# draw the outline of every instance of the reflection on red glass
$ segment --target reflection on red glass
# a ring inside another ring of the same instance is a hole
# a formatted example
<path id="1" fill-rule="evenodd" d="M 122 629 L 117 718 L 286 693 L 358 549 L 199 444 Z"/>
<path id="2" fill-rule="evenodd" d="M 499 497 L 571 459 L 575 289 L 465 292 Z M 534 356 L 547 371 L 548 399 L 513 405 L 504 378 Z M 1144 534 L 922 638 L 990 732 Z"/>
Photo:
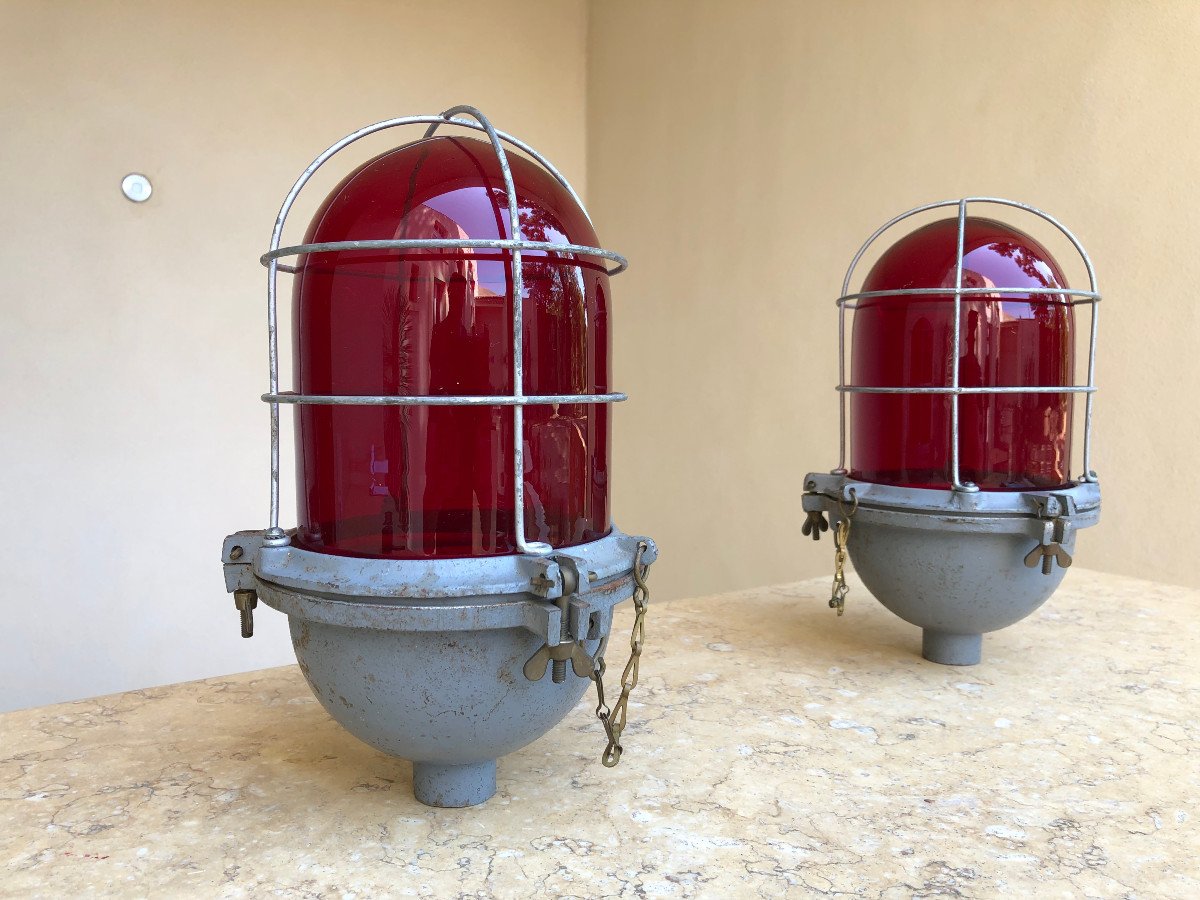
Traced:
<path id="1" fill-rule="evenodd" d="M 1071 395 L 1066 393 L 960 395 L 960 478 L 988 491 L 1061 487 L 1070 481 Z M 962 387 L 1071 385 L 1074 372 L 1074 315 L 1068 299 L 1060 295 L 988 294 L 963 297 L 961 309 L 960 383 Z M 854 316 L 852 383 L 859 386 L 931 387 L 951 385 L 951 345 L 954 323 L 953 296 L 916 294 L 862 299 Z M 852 474 L 866 481 L 926 488 L 950 488 L 950 399 L 944 395 L 853 394 L 852 399 Z M 969 217 L 965 226 L 963 287 L 1066 288 L 1061 269 L 1042 245 L 1017 229 L 989 219 Z M 894 244 L 872 268 L 861 290 L 878 291 L 954 286 L 958 221 L 950 218 L 920 228 Z"/>
<path id="2" fill-rule="evenodd" d="M 496 555 L 514 552 L 512 407 L 387 407 L 302 405 L 296 415 L 299 528 L 296 544 L 319 552 L 395 558 Z M 294 360 L 297 390 L 305 394 L 500 395 L 512 393 L 512 255 L 507 251 L 440 250 L 314 252 L 303 260 L 294 286 Z M 491 144 L 470 138 L 434 137 L 390 151 L 361 166 L 334 190 L 313 219 L 305 242 L 377 239 L 488 239 L 511 237 L 506 194 Z M 608 284 L 599 261 L 528 251 L 523 254 L 524 392 L 528 394 L 602 393 L 609 391 Z M 608 409 L 603 403 L 525 407 L 525 537 L 558 547 L 590 541 L 608 532 Z M 599 246 L 583 211 L 548 173 L 525 159 L 509 154 L 524 239 Z"/>

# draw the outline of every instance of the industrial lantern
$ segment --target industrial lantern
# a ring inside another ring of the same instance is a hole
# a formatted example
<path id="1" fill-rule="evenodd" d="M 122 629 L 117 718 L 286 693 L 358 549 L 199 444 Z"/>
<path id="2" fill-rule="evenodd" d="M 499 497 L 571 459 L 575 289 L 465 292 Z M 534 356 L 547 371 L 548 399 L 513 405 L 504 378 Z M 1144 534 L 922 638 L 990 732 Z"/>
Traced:
<path id="1" fill-rule="evenodd" d="M 804 532 L 816 539 L 832 520 L 835 543 L 835 582 L 830 604 L 841 614 L 847 590 L 842 572 L 847 552 L 868 590 L 892 612 L 923 629 L 923 656 L 940 664 L 967 665 L 980 661 L 983 633 L 1003 628 L 1026 616 L 1050 598 L 1071 563 L 1076 530 L 1097 523 L 1101 492 L 1091 464 L 1091 427 L 1098 295 L 1092 265 L 1078 240 L 1055 219 L 1022 203 L 983 197 L 929 204 L 897 216 L 875 232 L 852 259 L 839 300 L 839 389 L 841 400 L 841 459 L 837 470 L 806 475 Z M 968 214 L 968 204 L 988 204 L 1031 213 L 1060 229 L 1082 257 L 1090 281 L 1089 290 L 1071 290 L 1057 262 L 1037 240 L 1006 223 Z M 881 254 L 857 292 L 851 293 L 855 269 L 878 237 L 912 216 L 945 207 L 955 208 L 958 216 L 935 221 L 906 235 Z M 1074 384 L 1077 305 L 1090 308 L 1086 385 Z M 1073 400 L 1084 393 L 1082 472 L 1072 478 Z M 853 311 L 851 383 L 845 377 L 847 310 Z M 849 398 L 850 456 L 847 468 L 847 394 Z"/>
<path id="2" fill-rule="evenodd" d="M 625 535 L 611 524 L 609 509 L 609 405 L 626 397 L 610 390 L 609 276 L 625 269 L 625 259 L 601 248 L 579 198 L 564 178 L 534 149 L 494 128 L 478 110 L 464 105 L 439 115 L 396 118 L 363 128 L 332 145 L 305 170 L 282 203 L 267 254 L 271 432 L 271 527 L 229 535 L 223 546 L 224 573 L 249 637 L 257 599 L 288 615 L 298 663 L 319 701 L 348 731 L 382 751 L 414 761 L 414 794 L 430 806 L 466 806 L 484 801 L 496 791 L 496 758 L 540 737 L 575 706 L 591 680 L 598 686 L 598 714 L 609 736 L 605 765 L 618 762 L 629 691 L 636 683 L 646 602 L 645 572 L 657 554 L 652 540 Z M 348 175 L 320 206 L 301 246 L 280 247 L 284 223 L 301 189 L 325 161 L 363 137 L 394 126 L 428 125 L 424 138 L 377 156 Z M 604 657 L 615 605 L 633 596 L 636 608 L 631 658 L 612 711 L 603 702 Z M 285 532 L 279 525 L 279 405 L 296 405 L 298 528 Z M 279 391 L 276 275 L 293 273 L 294 392 Z M 483 132 L 487 138 L 434 134 L 443 125 Z M 527 155 L 508 155 L 505 143 Z"/>

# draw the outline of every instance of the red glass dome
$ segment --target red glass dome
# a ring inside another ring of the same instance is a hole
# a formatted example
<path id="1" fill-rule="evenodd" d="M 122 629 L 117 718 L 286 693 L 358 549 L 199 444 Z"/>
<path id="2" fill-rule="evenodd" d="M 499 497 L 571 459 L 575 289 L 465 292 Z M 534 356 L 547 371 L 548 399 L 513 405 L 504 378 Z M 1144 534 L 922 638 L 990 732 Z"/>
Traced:
<path id="1" fill-rule="evenodd" d="M 960 480 L 976 483 L 983 491 L 1057 488 L 1070 482 L 1072 395 L 1067 393 L 960 394 Z M 961 303 L 960 383 L 963 387 L 1071 385 L 1074 372 L 1074 314 L 1068 298 L 1057 294 L 965 294 Z M 952 384 L 953 295 L 933 293 L 862 298 L 855 313 L 852 340 L 852 384 L 873 387 L 943 387 Z M 950 488 L 951 398 L 944 394 L 857 394 L 852 395 L 852 475 L 864 481 L 927 488 Z M 1048 251 L 1028 234 L 989 218 L 967 217 L 963 250 L 963 288 L 1067 288 L 1062 272 Z M 885 252 L 866 277 L 862 291 L 955 287 L 958 220 L 948 219 L 929 224 L 905 236 Z"/>
<path id="2" fill-rule="evenodd" d="M 299 530 L 295 544 L 319 552 L 391 558 L 455 557 L 514 553 L 513 410 L 506 406 L 366 406 L 300 405 L 296 417 Z M 321 395 L 509 395 L 513 389 L 512 328 L 512 255 L 509 251 L 392 249 L 312 253 L 301 260 L 294 284 L 294 368 L 298 392 Z M 380 155 L 350 174 L 325 200 L 307 232 L 305 243 L 376 239 L 491 239 L 512 237 L 504 184 L 494 149 L 487 141 L 434 136 Z M 524 394 L 601 394 L 609 390 L 608 282 L 601 260 L 525 250 L 522 263 Z M 525 538 L 561 547 L 593 540 L 609 531 L 609 422 L 606 404 L 527 405 L 524 414 Z M 599 246 L 583 210 L 551 175 L 525 158 L 509 154 L 524 240 Z"/>

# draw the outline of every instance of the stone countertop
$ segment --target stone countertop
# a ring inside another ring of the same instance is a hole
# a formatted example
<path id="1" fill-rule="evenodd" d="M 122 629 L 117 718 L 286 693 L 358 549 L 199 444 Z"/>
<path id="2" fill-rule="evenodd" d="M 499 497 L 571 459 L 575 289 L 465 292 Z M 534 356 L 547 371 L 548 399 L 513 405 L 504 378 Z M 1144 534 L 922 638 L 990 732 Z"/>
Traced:
<path id="1" fill-rule="evenodd" d="M 871 897 L 955 896 L 1200 897 L 1200 592 L 1075 570 L 1055 597 L 1025 622 L 987 637 L 981 666 L 946 668 L 920 659 L 920 631 L 889 615 L 854 581 L 843 619 L 826 609 L 828 579 L 656 605 L 650 610 L 647 650 L 619 768 L 601 766 L 602 730 L 592 716 L 592 694 L 551 734 L 500 761 L 499 794 L 481 807 L 455 810 L 424 808 L 410 794 L 411 767 L 360 744 L 326 716 L 293 666 L 0 715 L 0 895 L 11 896 L 562 897 L 772 897 L 843 893 Z M 631 623 L 627 603 L 617 628 Z"/>

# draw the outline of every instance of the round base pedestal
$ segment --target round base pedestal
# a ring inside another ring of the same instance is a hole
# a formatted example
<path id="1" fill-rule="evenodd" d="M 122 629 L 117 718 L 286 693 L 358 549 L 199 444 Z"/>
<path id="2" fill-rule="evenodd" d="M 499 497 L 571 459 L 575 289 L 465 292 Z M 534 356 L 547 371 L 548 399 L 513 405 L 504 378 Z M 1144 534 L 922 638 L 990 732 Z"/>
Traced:
<path id="1" fill-rule="evenodd" d="M 497 788 L 495 759 L 479 763 L 452 765 L 422 762 L 413 762 L 413 788 L 416 799 L 425 804 L 433 807 L 454 808 L 472 806 L 482 803 L 495 794 Z"/>
<path id="2" fill-rule="evenodd" d="M 922 655 L 926 660 L 945 665 L 961 666 L 978 664 L 981 660 L 982 634 L 956 634 L 928 629 L 923 629 L 923 640 Z"/>

